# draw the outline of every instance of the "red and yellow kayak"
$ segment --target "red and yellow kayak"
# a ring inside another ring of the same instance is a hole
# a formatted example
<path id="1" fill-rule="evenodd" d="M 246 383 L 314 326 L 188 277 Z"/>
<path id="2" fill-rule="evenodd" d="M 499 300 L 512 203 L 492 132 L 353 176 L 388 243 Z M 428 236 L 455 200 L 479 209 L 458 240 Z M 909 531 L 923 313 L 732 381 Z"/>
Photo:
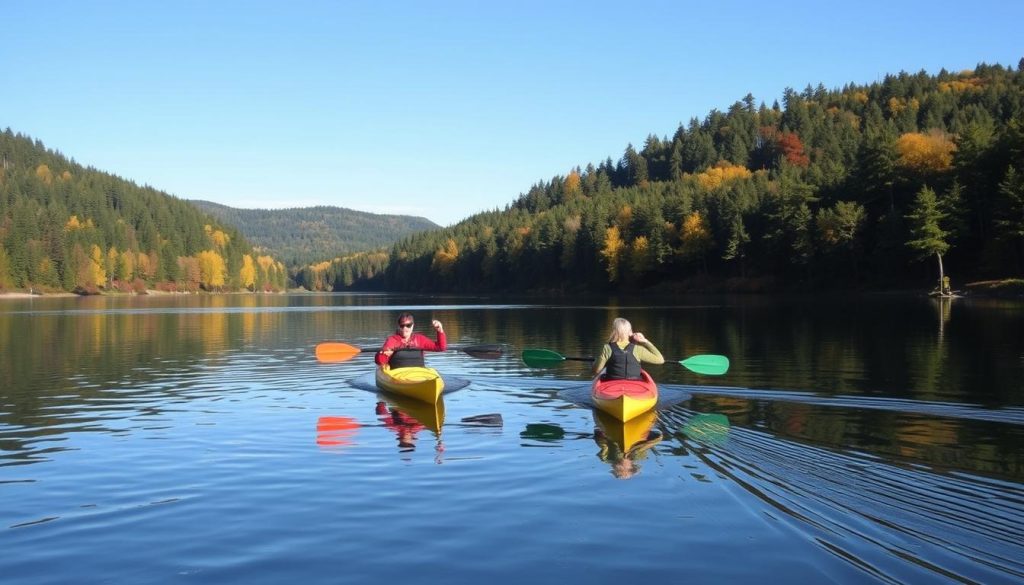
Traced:
<path id="1" fill-rule="evenodd" d="M 652 409 L 658 401 L 658 389 L 656 384 L 648 373 L 641 370 L 642 380 L 603 380 L 599 377 L 592 382 L 592 397 L 596 407 L 623 422 L 628 421 L 643 413 Z"/>
<path id="2" fill-rule="evenodd" d="M 420 367 L 407 367 L 392 369 L 387 366 L 377 368 L 375 378 L 377 387 L 383 390 L 429 403 L 433 403 L 437 401 L 444 387 L 444 382 L 439 373 L 434 368 Z"/>

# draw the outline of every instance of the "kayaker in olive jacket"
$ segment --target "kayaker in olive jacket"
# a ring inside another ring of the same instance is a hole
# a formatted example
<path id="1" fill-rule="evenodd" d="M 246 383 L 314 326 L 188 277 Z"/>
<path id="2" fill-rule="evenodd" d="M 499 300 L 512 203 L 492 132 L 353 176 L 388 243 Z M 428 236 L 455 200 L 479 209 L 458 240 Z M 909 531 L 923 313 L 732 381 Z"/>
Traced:
<path id="1" fill-rule="evenodd" d="M 398 329 L 385 340 L 382 347 L 375 356 L 375 363 L 381 366 L 387 364 L 393 369 L 414 366 L 425 367 L 423 351 L 443 351 L 447 350 L 446 337 L 441 322 L 437 320 L 431 321 L 436 333 L 436 342 L 418 333 L 413 334 L 414 320 L 410 312 L 403 312 L 398 319 Z"/>
<path id="2" fill-rule="evenodd" d="M 617 318 L 613 320 L 611 333 L 599 356 L 595 359 L 593 370 L 595 375 L 601 374 L 602 369 L 607 369 L 601 379 L 641 379 L 640 369 L 642 363 L 663 364 L 664 358 L 658 349 L 640 332 L 633 332 L 629 321 L 622 318 Z"/>

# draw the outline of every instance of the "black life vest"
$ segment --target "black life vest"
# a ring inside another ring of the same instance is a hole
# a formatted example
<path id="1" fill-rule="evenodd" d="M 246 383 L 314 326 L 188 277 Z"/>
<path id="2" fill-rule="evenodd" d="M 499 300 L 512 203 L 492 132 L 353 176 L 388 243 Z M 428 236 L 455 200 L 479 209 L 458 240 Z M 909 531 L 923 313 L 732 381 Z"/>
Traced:
<path id="1" fill-rule="evenodd" d="M 425 367 L 424 354 L 423 350 L 413 349 L 396 349 L 392 355 L 388 362 L 390 368 L 395 369 L 405 367 L 411 367 L 416 366 L 421 367 Z"/>
<path id="2" fill-rule="evenodd" d="M 625 348 L 620 348 L 615 342 L 608 342 L 611 349 L 611 356 L 606 363 L 606 367 L 604 379 L 641 379 L 641 366 L 640 362 L 633 353 L 634 345 L 631 341 Z"/>

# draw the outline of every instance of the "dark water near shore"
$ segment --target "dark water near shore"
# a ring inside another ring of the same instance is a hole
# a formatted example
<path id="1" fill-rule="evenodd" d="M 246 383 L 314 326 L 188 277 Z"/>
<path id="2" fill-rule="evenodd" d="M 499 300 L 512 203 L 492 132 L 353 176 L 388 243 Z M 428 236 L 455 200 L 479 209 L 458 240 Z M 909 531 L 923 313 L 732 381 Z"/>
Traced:
<path id="1" fill-rule="evenodd" d="M 0 574 L 4 583 L 364 583 L 399 579 L 417 583 L 538 582 L 635 582 L 649 577 L 694 582 L 870 583 L 943 582 L 1020 583 L 1024 572 L 1024 302 L 903 297 L 594 299 L 552 301 L 371 295 L 229 296 L 7 300 L 0 304 Z M 432 317 L 443 321 L 451 344 L 504 343 L 506 357 L 483 361 L 455 351 L 428 357 L 454 388 L 434 410 L 373 392 L 372 365 L 365 355 L 341 364 L 317 364 L 312 349 L 323 339 L 375 346 L 406 307 L 415 311 L 421 331 Z M 663 389 L 658 412 L 629 426 L 605 420 L 578 403 L 588 380 L 585 364 L 572 362 L 546 370 L 528 369 L 516 356 L 525 347 L 552 349 L 567 355 L 593 355 L 615 316 L 624 316 L 658 345 L 670 363 L 649 369 Z M 725 353 L 733 365 L 724 377 L 699 377 L 673 362 L 698 353 Z"/>

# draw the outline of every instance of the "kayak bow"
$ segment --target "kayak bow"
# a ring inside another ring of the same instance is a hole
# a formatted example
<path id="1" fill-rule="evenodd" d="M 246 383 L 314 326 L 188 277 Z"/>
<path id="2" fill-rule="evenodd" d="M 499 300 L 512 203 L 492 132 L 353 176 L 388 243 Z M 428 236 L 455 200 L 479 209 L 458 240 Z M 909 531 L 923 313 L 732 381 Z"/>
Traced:
<path id="1" fill-rule="evenodd" d="M 387 366 L 377 367 L 375 379 L 377 387 L 383 390 L 429 403 L 433 403 L 437 401 L 444 387 L 444 382 L 440 375 L 435 369 L 426 367 L 407 367 L 392 369 Z"/>
<path id="2" fill-rule="evenodd" d="M 603 380 L 599 377 L 593 381 L 591 392 L 594 403 L 597 408 L 624 422 L 629 420 L 653 408 L 657 402 L 658 396 L 658 389 L 656 384 L 646 371 L 641 370 L 642 380 Z"/>

